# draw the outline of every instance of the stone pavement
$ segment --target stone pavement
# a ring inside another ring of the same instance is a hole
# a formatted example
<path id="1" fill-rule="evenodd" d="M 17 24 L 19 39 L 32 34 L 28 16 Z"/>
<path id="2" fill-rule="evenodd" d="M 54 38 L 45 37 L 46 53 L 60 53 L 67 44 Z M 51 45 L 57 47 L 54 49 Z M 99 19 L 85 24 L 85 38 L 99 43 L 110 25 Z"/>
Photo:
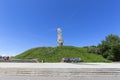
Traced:
<path id="1" fill-rule="evenodd" d="M 76 77 L 78 76 L 74 77 L 71 76 L 67 77 L 63 77 L 57 76 L 57 77 L 43 76 L 0 76 L 0 80 L 120 80 L 120 77 L 118 76 L 114 76 L 110 75 L 112 76 L 106 75 L 108 76 L 82 76 Z"/>
<path id="2" fill-rule="evenodd" d="M 16 76 L 23 75 L 29 76 L 27 75 L 34 76 L 32 75 L 39 76 L 62 76 L 64 77 L 71 76 L 75 77 L 74 76 L 88 75 L 86 76 L 91 75 L 115 75 L 120 76 L 120 63 L 0 63 L 0 75 L 4 76 L 5 75 L 12 75 Z"/>

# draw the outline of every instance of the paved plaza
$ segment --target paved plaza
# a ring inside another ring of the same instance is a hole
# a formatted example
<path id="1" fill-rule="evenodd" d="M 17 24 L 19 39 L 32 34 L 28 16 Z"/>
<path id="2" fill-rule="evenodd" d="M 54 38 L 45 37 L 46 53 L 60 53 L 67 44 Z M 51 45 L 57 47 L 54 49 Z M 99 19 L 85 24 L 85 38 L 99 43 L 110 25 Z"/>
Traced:
<path id="1" fill-rule="evenodd" d="M 111 76 L 113 75 L 109 76 L 110 75 L 106 76 L 102 75 L 104 76 L 82 76 L 76 77 L 78 76 L 74 77 L 70 77 L 72 76 L 66 77 L 58 77 L 60 76 L 56 77 L 44 76 L 0 76 L 0 80 L 120 80 L 120 77 L 118 76 Z"/>
<path id="2" fill-rule="evenodd" d="M 0 63 L 0 80 L 120 80 L 120 63 Z"/>

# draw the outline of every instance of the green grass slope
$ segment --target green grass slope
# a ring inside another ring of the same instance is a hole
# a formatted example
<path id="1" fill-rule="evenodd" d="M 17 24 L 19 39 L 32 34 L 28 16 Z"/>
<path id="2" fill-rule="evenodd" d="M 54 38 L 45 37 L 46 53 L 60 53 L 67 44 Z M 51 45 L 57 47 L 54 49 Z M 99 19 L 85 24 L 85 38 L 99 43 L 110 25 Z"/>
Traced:
<path id="1" fill-rule="evenodd" d="M 86 48 L 81 48 L 70 46 L 63 46 L 61 47 L 40 47 L 31 49 L 24 52 L 20 54 L 15 56 L 14 58 L 19 59 L 36 59 L 41 62 L 43 60 L 46 62 L 61 62 L 61 59 L 64 58 L 77 58 L 75 57 L 80 58 L 82 58 L 84 62 L 107 62 L 109 61 L 105 59 L 101 56 L 96 54 L 88 53 Z"/>

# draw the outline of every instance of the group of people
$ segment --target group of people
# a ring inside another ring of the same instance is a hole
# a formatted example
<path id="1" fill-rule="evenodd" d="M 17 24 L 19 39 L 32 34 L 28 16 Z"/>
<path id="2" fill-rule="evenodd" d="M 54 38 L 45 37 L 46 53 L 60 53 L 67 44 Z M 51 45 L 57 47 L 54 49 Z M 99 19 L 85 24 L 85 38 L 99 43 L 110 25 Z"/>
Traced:
<path id="1" fill-rule="evenodd" d="M 0 56 L 0 60 L 5 61 L 9 61 L 10 59 L 10 57 L 8 56 Z"/>
<path id="2" fill-rule="evenodd" d="M 84 61 L 80 58 L 62 58 L 62 62 L 72 62 L 75 63 L 82 62 Z"/>

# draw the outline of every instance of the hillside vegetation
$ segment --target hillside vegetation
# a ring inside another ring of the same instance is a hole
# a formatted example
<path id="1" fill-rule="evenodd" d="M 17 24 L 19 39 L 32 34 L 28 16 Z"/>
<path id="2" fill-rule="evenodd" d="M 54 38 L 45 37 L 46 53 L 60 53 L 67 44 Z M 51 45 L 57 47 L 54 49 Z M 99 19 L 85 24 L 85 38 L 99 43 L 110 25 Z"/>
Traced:
<path id="1" fill-rule="evenodd" d="M 24 52 L 20 54 L 15 56 L 14 58 L 19 59 L 36 59 L 41 62 L 43 59 L 44 61 L 45 62 L 61 62 L 62 58 L 80 58 L 85 62 L 110 62 L 104 58 L 100 55 L 91 53 L 88 53 L 86 48 L 81 48 L 70 46 L 63 46 L 61 47 L 43 47 L 33 48 Z"/>

